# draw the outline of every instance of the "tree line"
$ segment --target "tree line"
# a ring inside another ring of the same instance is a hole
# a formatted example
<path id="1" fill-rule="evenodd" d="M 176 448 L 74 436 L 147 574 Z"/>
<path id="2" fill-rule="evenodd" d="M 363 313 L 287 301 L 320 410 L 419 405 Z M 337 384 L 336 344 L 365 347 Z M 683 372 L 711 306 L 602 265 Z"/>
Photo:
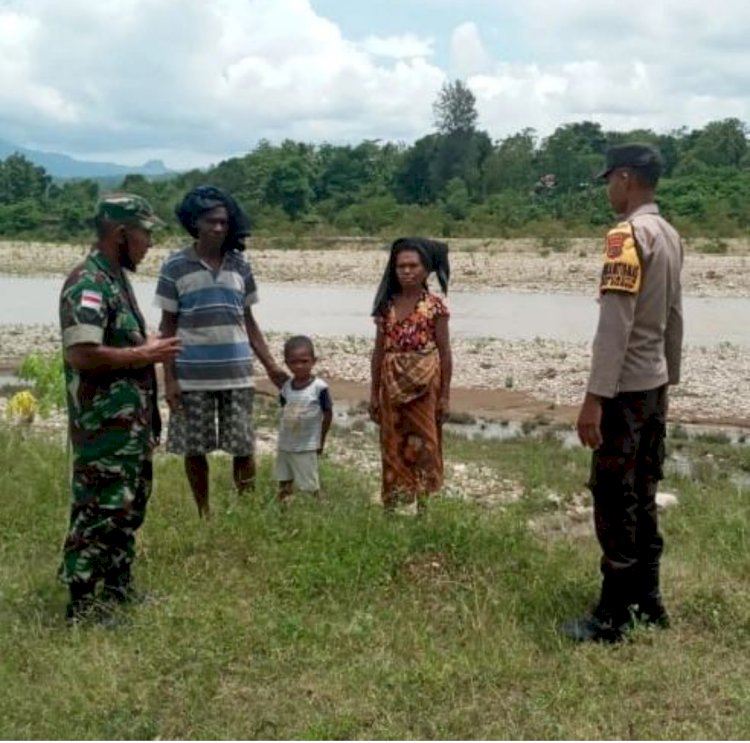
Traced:
<path id="1" fill-rule="evenodd" d="M 598 234 L 613 219 L 603 187 L 593 179 L 609 146 L 628 141 L 652 143 L 660 149 L 666 166 L 658 197 L 663 211 L 687 235 L 736 236 L 750 226 L 750 157 L 747 125 L 736 118 L 713 121 L 698 129 L 681 128 L 662 135 L 647 129 L 606 132 L 597 122 L 585 121 L 564 124 L 542 139 L 529 127 L 496 142 L 478 126 L 475 99 L 469 88 L 458 79 L 445 85 L 434 105 L 435 130 L 409 145 L 369 139 L 355 145 L 312 144 L 287 140 L 277 145 L 264 140 L 242 157 L 231 158 L 205 170 L 191 170 L 167 179 L 149 179 L 140 175 L 128 175 L 115 187 L 144 195 L 168 222 L 168 233 L 180 233 L 172 210 L 185 191 L 207 182 L 228 190 L 249 210 L 257 235 L 363 235 L 425 234 L 448 237 L 465 236 L 503 237 Z M 57 181 L 18 153 L 0 162 L 0 237 L 70 240 L 90 235 L 90 216 L 100 191 L 113 189 L 93 180 Z"/>

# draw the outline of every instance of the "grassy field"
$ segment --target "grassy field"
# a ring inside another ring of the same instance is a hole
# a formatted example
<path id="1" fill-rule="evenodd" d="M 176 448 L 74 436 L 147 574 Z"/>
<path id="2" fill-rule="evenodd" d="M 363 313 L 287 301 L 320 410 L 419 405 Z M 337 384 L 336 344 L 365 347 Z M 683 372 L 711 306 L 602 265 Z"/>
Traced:
<path id="1" fill-rule="evenodd" d="M 730 478 L 731 471 L 750 472 L 750 451 L 711 441 L 673 441 L 699 461 L 691 478 L 671 476 L 664 487 L 680 495 L 680 505 L 662 519 L 668 546 L 664 566 L 665 595 L 675 625 L 671 631 L 639 631 L 622 646 L 576 647 L 556 637 L 558 621 L 583 611 L 597 598 L 597 548 L 588 528 L 579 537 L 544 531 L 545 519 L 557 516 L 586 480 L 586 455 L 549 439 L 489 443 L 448 441 L 448 458 L 490 467 L 525 484 L 525 498 L 503 509 L 487 510 L 462 501 L 434 500 L 424 518 L 387 517 L 370 502 L 369 483 L 358 473 L 323 463 L 326 502 L 297 501 L 284 513 L 274 503 L 269 461 L 262 462 L 257 495 L 240 502 L 230 491 L 227 461 L 213 467 L 216 516 L 208 525 L 196 519 L 179 461 L 165 456 L 157 458 L 155 493 L 139 543 L 136 579 L 159 600 L 124 612 L 127 625 L 117 629 L 67 627 L 62 618 L 66 595 L 54 577 L 67 515 L 66 460 L 63 446 L 0 427 L 0 687 L 0 738 L 54 738 L 288 738 L 586 738 L 733 739 L 750 737 L 750 494 Z"/>

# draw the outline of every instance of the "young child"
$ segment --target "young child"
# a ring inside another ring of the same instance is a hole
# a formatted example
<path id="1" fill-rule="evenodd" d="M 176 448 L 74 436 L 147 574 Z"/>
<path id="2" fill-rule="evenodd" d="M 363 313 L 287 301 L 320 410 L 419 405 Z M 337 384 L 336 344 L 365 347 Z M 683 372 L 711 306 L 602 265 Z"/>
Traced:
<path id="1" fill-rule="evenodd" d="M 321 379 L 313 375 L 312 371 L 316 360 L 312 340 L 306 336 L 289 337 L 284 346 L 284 360 L 292 375 L 281 387 L 279 399 L 281 406 L 280 426 L 276 464 L 276 476 L 279 483 L 279 498 L 282 502 L 289 498 L 295 485 L 298 490 L 318 496 L 320 490 L 318 464 L 318 457 L 322 452 L 333 415 L 332 401 L 327 384 Z"/>

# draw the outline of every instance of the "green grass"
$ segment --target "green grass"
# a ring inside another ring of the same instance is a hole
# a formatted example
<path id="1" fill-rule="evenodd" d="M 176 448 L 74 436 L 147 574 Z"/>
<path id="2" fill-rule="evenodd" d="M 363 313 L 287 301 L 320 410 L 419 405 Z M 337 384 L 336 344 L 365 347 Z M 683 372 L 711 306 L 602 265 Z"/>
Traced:
<path id="1" fill-rule="evenodd" d="M 750 606 L 746 587 L 750 569 L 749 494 L 732 484 L 724 467 L 702 470 L 698 481 L 674 477 L 664 487 L 680 494 L 681 504 L 662 519 L 668 546 L 664 564 L 665 595 L 676 626 L 668 632 L 639 631 L 632 641 L 617 647 L 575 647 L 559 639 L 554 628 L 561 619 L 585 610 L 598 593 L 597 550 L 593 536 L 546 538 L 527 529 L 527 521 L 556 507 L 543 496 L 550 490 L 568 496 L 584 488 L 588 457 L 551 439 L 501 442 L 448 441 L 448 459 L 483 465 L 523 483 L 526 497 L 516 505 L 493 511 L 456 501 L 436 500 L 422 519 L 389 518 L 371 504 L 360 474 L 325 462 L 323 476 L 328 499 L 320 504 L 298 500 L 284 513 L 275 506 L 269 461 L 262 461 L 257 494 L 241 502 L 231 493 L 228 460 L 212 460 L 215 517 L 208 525 L 197 521 L 179 460 L 158 456 L 155 491 L 140 538 L 136 574 L 140 586 L 158 595 L 159 602 L 125 611 L 129 624 L 119 629 L 67 628 L 62 618 L 66 595 L 54 576 L 67 517 L 66 461 L 64 447 L 0 428 L 0 624 L 0 737 L 5 738 L 220 738 L 350 739 L 417 738 L 747 738 L 750 734 Z M 747 452 L 704 442 L 697 444 L 740 469 L 748 464 Z"/>

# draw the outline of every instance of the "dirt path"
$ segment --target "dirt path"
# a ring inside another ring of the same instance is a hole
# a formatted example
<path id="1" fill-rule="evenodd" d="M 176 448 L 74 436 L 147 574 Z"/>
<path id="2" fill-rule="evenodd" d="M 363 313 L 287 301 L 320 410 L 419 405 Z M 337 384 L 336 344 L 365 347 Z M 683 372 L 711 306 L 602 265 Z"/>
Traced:
<path id="1" fill-rule="evenodd" d="M 541 400 L 524 391 L 499 389 L 475 389 L 459 387 L 451 387 L 451 413 L 459 422 L 468 422 L 473 418 L 494 422 L 533 422 L 548 425 L 559 425 L 574 426 L 579 406 L 571 404 L 556 404 L 551 401 Z M 327 377 L 335 403 L 351 406 L 366 406 L 369 401 L 369 385 Z M 730 414 L 718 416 L 695 414 L 671 415 L 671 421 L 689 424 L 750 428 L 750 418 Z M 266 379 L 258 379 L 257 392 L 271 396 L 276 394 L 272 384 Z"/>

